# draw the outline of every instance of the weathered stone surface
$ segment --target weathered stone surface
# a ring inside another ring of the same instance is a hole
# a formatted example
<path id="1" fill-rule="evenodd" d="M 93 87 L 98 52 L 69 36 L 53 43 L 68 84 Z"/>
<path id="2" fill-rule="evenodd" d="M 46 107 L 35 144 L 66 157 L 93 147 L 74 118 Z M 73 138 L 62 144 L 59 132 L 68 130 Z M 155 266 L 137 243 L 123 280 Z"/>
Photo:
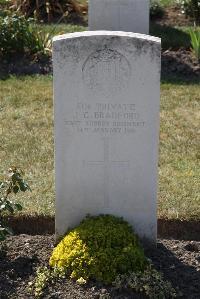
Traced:
<path id="1" fill-rule="evenodd" d="M 149 0 L 89 0 L 89 30 L 107 30 L 133 32 L 138 33 L 149 34 L 149 15 L 150 7 Z"/>
<path id="2" fill-rule="evenodd" d="M 139 34 L 120 32 L 97 31 L 77 33 L 54 37 L 53 48 L 55 130 L 56 199 L 56 232 L 58 236 L 64 234 L 68 228 L 78 224 L 83 217 L 87 214 L 97 215 L 103 213 L 108 213 L 123 217 L 132 224 L 140 236 L 155 242 L 157 226 L 156 209 L 157 174 L 159 117 L 160 77 L 160 39 Z"/>

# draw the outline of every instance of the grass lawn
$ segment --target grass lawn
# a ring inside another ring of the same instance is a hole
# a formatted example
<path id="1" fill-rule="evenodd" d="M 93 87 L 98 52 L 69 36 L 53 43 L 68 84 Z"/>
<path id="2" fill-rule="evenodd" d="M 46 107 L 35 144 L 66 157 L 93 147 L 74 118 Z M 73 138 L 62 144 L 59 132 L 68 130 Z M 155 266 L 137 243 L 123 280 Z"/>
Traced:
<path id="1" fill-rule="evenodd" d="M 52 78 L 47 76 L 37 76 L 33 77 L 25 77 L 20 79 L 14 77 L 0 82 L 0 132 L 1 136 L 0 151 L 0 173 L 5 172 L 12 164 L 20 167 L 26 172 L 26 177 L 32 188 L 32 193 L 19 194 L 18 197 L 24 207 L 23 213 L 53 215 L 54 213 L 54 202 L 55 198 L 54 187 L 53 136 L 53 129 Z M 199 147 L 197 135 L 198 134 L 200 101 L 199 97 L 200 91 L 200 86 L 197 84 L 186 85 L 183 83 L 172 84 L 168 83 L 162 83 L 161 88 L 161 121 L 160 144 L 159 177 L 159 202 L 158 211 L 159 217 L 190 219 L 195 218 L 200 219 L 200 197 L 198 193 L 200 186 L 198 181 L 200 172 L 199 162 L 200 158 Z"/>

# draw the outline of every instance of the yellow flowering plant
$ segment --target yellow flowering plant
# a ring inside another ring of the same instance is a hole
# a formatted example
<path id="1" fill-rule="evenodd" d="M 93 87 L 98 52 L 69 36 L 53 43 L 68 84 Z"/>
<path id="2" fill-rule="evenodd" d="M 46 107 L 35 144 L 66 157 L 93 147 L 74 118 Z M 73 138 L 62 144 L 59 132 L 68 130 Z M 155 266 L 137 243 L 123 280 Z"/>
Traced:
<path id="1" fill-rule="evenodd" d="M 110 284 L 118 274 L 122 274 L 131 271 L 143 271 L 146 267 L 148 263 L 145 257 L 144 253 L 137 236 L 130 225 L 121 218 L 115 217 L 111 215 L 101 215 L 99 216 L 87 216 L 80 224 L 80 225 L 70 231 L 55 248 L 50 259 L 50 266 L 64 270 L 70 277 L 80 281 L 87 281 L 88 279 L 92 279 Z"/>

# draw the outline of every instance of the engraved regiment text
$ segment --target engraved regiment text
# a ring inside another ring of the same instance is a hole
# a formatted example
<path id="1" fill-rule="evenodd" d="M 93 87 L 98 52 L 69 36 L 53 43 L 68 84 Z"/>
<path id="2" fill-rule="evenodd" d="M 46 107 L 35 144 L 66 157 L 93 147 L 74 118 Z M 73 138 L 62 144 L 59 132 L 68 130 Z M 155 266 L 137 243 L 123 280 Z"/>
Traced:
<path id="1" fill-rule="evenodd" d="M 142 118 L 141 114 L 137 110 L 136 104 L 122 103 L 124 104 L 112 103 L 77 103 L 74 109 L 74 113 L 71 119 L 65 119 L 65 125 L 70 132 L 87 133 L 93 133 L 106 135 L 121 134 L 129 134 L 134 133 L 138 128 L 142 128 L 145 126 L 145 122 Z"/>

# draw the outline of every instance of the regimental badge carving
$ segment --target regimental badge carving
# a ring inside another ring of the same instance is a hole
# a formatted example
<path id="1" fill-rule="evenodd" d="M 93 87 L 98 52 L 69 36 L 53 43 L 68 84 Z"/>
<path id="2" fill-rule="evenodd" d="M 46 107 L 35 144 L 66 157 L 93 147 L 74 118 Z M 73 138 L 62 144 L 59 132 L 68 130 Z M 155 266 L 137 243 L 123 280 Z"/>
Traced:
<path id="1" fill-rule="evenodd" d="M 84 83 L 86 84 L 91 91 L 99 94 L 102 96 L 108 97 L 112 95 L 120 93 L 128 87 L 130 79 L 131 72 L 131 68 L 129 63 L 126 57 L 117 51 L 112 49 L 104 48 L 94 52 L 88 57 L 83 66 L 82 71 Z"/>

